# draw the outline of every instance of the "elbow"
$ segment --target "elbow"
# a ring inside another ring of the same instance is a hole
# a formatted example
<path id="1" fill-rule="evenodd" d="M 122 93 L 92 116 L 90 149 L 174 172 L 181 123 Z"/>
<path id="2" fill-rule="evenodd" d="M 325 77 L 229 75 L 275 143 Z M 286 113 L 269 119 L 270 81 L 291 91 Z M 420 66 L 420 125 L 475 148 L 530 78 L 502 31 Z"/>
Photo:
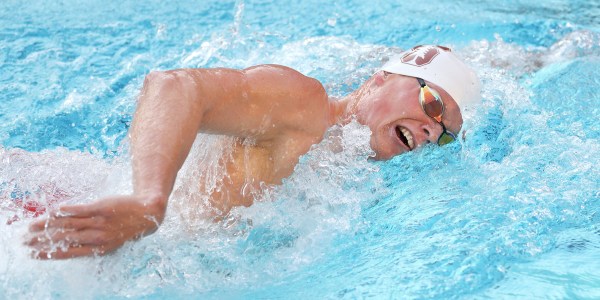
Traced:
<path id="1" fill-rule="evenodd" d="M 144 86 L 146 86 L 154 83 L 164 77 L 166 72 L 160 71 L 151 71 L 151 72 L 147 74 L 144 80 Z"/>
<path id="2" fill-rule="evenodd" d="M 145 77 L 143 85 L 139 95 L 138 102 L 142 103 L 147 101 L 146 100 L 154 98 L 164 92 L 167 84 L 166 79 L 165 72 L 159 71 L 152 71 Z"/>
<path id="3" fill-rule="evenodd" d="M 193 79 L 188 76 L 185 70 L 181 69 L 180 70 L 162 71 L 153 71 L 146 75 L 142 89 L 140 98 L 144 98 L 145 95 L 163 96 L 168 95 L 179 94 L 179 96 L 191 96 L 189 95 L 194 89 L 194 84 Z"/>
<path id="4" fill-rule="evenodd" d="M 154 91 L 158 90 L 162 90 L 166 87 L 168 88 L 174 84 L 174 80 L 173 76 L 169 72 L 161 71 L 153 71 L 145 76 L 142 90 L 145 92 L 150 90 Z"/>

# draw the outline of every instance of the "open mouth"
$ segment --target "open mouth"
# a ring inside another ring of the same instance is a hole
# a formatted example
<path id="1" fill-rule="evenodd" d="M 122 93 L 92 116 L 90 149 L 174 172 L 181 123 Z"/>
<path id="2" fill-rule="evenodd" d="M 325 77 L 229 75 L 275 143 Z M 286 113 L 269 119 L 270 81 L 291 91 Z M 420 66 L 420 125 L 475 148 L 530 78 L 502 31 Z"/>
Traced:
<path id="1" fill-rule="evenodd" d="M 409 130 L 404 127 L 400 126 L 396 126 L 395 130 L 397 135 L 399 139 L 405 146 L 411 150 L 414 148 L 414 142 L 413 137 Z"/>

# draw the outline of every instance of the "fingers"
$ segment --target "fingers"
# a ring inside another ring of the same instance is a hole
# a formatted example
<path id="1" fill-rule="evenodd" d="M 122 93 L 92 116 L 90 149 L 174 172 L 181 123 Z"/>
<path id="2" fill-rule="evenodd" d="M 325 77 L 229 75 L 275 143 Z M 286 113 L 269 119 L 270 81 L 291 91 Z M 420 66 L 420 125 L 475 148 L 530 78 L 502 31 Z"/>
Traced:
<path id="1" fill-rule="evenodd" d="M 57 230 L 53 231 L 45 231 L 29 235 L 26 239 L 24 243 L 29 246 L 38 249 L 56 247 L 87 246 L 96 246 L 103 245 L 109 242 L 105 235 L 102 231 L 98 230 L 70 231 Z"/>
<path id="2" fill-rule="evenodd" d="M 33 232 L 55 228 L 58 229 L 73 229 L 77 230 L 96 227 L 103 225 L 104 218 L 98 216 L 97 210 L 94 205 L 65 205 L 67 206 L 62 206 L 57 210 L 50 213 L 48 218 L 33 221 L 30 225 L 29 230 Z"/>
<path id="3" fill-rule="evenodd" d="M 90 205 L 68 205 L 62 206 L 56 211 L 51 214 L 55 217 L 71 217 L 88 218 L 97 215 L 97 210 L 94 204 Z"/>
<path id="4" fill-rule="evenodd" d="M 84 256 L 99 255 L 103 255 L 117 248 L 117 245 L 111 240 L 100 230 L 86 230 L 82 231 L 45 231 L 30 235 L 24 243 L 31 248 L 31 257 L 38 259 L 64 259 Z"/>
<path id="5" fill-rule="evenodd" d="M 141 237 L 145 232 L 152 232 L 158 227 L 158 223 L 150 222 L 146 213 L 147 207 L 133 196 L 108 198 L 91 204 L 62 206 L 57 211 L 50 213 L 46 219 L 38 220 L 31 223 L 28 238 L 27 236 L 25 242 L 33 251 L 32 256 L 44 259 L 58 259 L 97 254 L 101 255 L 115 250 L 127 241 Z"/>
<path id="6" fill-rule="evenodd" d="M 35 232 L 42 231 L 50 229 L 67 230 L 80 230 L 90 228 L 97 228 L 102 226 L 104 219 L 101 217 L 81 218 L 67 217 L 51 217 L 49 218 L 35 221 L 30 224 L 29 228 L 30 232 Z"/>
<path id="7" fill-rule="evenodd" d="M 43 250 L 39 251 L 32 251 L 32 257 L 36 259 L 40 259 L 44 260 L 49 259 L 66 259 L 78 257 L 97 255 L 103 255 L 107 253 L 101 247 L 87 246 L 78 246 L 74 247 L 70 247 L 65 249 L 57 249 L 54 251 Z"/>
<path id="8" fill-rule="evenodd" d="M 29 229 L 30 233 L 25 239 L 24 244 L 30 247 L 34 258 L 47 259 L 63 259 L 80 256 L 86 256 L 94 254 L 105 254 L 104 247 L 111 242 L 103 230 L 102 230 L 106 222 L 104 217 L 91 217 L 87 218 L 69 217 L 53 215 L 46 219 L 35 221 L 31 224 Z"/>

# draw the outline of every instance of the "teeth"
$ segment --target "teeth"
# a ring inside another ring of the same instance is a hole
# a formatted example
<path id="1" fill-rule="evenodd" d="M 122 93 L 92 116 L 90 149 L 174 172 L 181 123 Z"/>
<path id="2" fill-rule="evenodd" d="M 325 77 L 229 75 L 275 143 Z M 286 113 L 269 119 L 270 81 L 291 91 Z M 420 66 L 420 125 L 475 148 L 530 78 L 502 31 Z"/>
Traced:
<path id="1" fill-rule="evenodd" d="M 412 135 L 406 128 L 402 127 L 400 127 L 400 129 L 402 133 L 407 139 L 409 147 L 409 148 L 413 149 L 414 147 L 414 143 Z"/>

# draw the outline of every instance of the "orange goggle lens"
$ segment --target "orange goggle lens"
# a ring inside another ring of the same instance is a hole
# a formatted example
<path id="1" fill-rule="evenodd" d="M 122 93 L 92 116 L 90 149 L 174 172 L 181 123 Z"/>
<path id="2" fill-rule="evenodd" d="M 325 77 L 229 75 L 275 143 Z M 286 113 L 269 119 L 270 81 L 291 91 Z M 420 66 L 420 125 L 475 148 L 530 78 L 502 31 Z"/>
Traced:
<path id="1" fill-rule="evenodd" d="M 456 140 L 456 136 L 452 133 L 446 130 L 445 126 L 441 121 L 444 110 L 444 106 L 441 97 L 437 91 L 427 86 L 424 80 L 420 78 L 417 78 L 421 87 L 419 96 L 419 100 L 422 107 L 425 113 L 430 117 L 434 119 L 441 125 L 443 130 L 441 135 L 438 137 L 437 144 L 441 146 L 448 144 Z"/>
<path id="2" fill-rule="evenodd" d="M 444 111 L 444 107 L 440 97 L 439 93 L 428 86 L 423 86 L 425 87 L 421 87 L 419 98 L 421 106 L 427 115 L 432 118 L 439 122 L 440 122 Z"/>

